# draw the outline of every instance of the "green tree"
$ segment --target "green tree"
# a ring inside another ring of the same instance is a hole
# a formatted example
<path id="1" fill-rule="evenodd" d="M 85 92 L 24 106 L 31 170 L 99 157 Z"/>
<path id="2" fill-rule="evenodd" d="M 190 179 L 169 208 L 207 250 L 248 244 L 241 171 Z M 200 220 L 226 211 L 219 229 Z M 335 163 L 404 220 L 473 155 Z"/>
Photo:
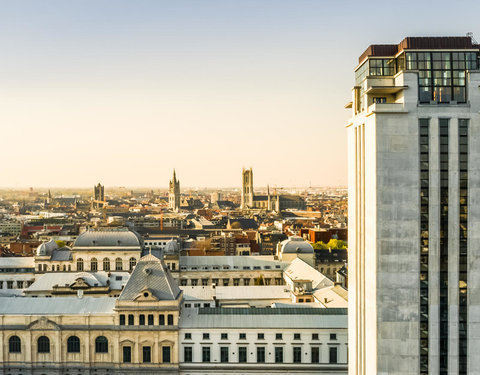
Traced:
<path id="1" fill-rule="evenodd" d="M 312 245 L 315 250 L 328 250 L 328 246 L 322 241 L 319 241 L 317 242 Z"/>
<path id="2" fill-rule="evenodd" d="M 57 240 L 55 241 L 59 248 L 65 247 L 66 245 L 65 241 L 59 240 Z"/>

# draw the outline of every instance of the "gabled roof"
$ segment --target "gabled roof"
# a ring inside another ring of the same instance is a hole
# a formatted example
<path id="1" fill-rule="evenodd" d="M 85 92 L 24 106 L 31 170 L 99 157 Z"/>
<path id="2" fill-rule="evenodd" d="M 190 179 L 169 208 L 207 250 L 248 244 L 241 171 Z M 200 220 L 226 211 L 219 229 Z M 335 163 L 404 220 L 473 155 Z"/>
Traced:
<path id="1" fill-rule="evenodd" d="M 148 254 L 141 258 L 135 268 L 128 282 L 120 295 L 119 300 L 128 301 L 138 300 L 145 292 L 147 300 L 152 301 L 151 296 L 158 300 L 176 300 L 181 292 L 177 284 L 170 274 L 164 263 L 151 254 Z"/>

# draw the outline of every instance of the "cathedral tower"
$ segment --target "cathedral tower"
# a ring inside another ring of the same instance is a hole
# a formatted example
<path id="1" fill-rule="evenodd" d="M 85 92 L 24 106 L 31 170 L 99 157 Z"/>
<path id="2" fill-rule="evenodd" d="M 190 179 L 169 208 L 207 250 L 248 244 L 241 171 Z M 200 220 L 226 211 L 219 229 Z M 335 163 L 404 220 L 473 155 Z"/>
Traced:
<path id="1" fill-rule="evenodd" d="M 173 173 L 173 177 L 169 184 L 169 208 L 175 211 L 178 211 L 180 207 L 180 184 L 176 177 L 176 173 L 174 168 Z"/>

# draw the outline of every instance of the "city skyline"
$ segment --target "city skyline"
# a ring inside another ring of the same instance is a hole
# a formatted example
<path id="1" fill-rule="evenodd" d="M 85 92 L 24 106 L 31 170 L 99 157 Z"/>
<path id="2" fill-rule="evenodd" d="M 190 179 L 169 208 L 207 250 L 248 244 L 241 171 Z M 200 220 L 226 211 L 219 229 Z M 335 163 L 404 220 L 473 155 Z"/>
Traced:
<path id="1" fill-rule="evenodd" d="M 183 186 L 237 187 L 240 180 L 238 172 L 243 166 L 255 168 L 257 186 L 347 186 L 346 133 L 344 125 L 349 113 L 343 107 L 350 99 L 352 69 L 360 52 L 369 44 L 402 40 L 404 35 L 464 35 L 471 30 L 478 5 L 466 2 L 470 10 L 466 15 L 460 5 L 446 14 L 441 6 L 431 10 L 427 4 L 412 3 L 417 11 L 402 22 L 402 30 L 391 28 L 389 17 L 379 17 L 381 11 L 373 7 L 357 8 L 352 1 L 325 5 L 321 2 L 254 1 L 162 2 L 117 2 L 114 8 L 106 2 L 65 3 L 53 0 L 45 4 L 26 2 L 4 4 L 1 19 L 4 31 L 0 37 L 0 44 L 4 52 L 1 99 L 4 142 L 0 156 L 3 161 L 1 187 L 87 187 L 101 180 L 106 186 L 165 186 L 174 167 L 180 172 Z M 321 161 L 314 174 L 310 172 L 312 160 Z M 365 20 L 362 30 L 357 32 L 357 19 Z M 457 14 L 463 22 L 450 22 Z M 421 16 L 427 9 L 431 18 Z"/>

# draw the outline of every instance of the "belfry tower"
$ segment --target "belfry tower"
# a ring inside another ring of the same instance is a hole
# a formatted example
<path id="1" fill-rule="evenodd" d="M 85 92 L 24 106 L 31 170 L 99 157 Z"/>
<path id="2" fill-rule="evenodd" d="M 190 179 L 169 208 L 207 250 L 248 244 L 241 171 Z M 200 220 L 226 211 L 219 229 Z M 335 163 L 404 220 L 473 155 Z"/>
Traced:
<path id="1" fill-rule="evenodd" d="M 242 182 L 241 205 L 241 209 L 245 209 L 253 207 L 254 194 L 253 189 L 253 172 L 252 168 L 248 169 L 242 168 Z"/>
<path id="2" fill-rule="evenodd" d="M 175 168 L 173 171 L 173 177 L 169 184 L 169 208 L 175 211 L 178 211 L 180 207 L 180 182 L 177 180 L 176 175 Z"/>

